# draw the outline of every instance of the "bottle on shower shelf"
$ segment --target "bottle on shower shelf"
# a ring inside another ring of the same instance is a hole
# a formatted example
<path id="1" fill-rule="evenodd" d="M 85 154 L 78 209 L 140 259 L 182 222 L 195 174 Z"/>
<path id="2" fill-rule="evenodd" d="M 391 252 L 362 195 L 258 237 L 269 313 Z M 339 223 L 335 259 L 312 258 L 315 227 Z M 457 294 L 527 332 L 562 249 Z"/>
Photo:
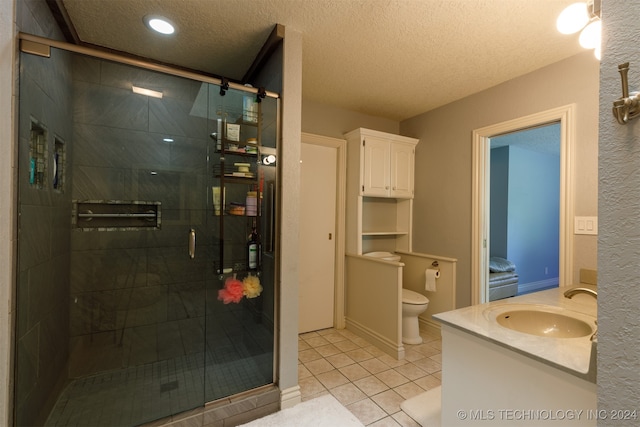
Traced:
<path id="1" fill-rule="evenodd" d="M 247 263 L 248 269 L 253 270 L 258 269 L 260 260 L 260 239 L 256 229 L 255 220 L 254 222 L 251 233 L 249 236 L 247 244 Z"/>

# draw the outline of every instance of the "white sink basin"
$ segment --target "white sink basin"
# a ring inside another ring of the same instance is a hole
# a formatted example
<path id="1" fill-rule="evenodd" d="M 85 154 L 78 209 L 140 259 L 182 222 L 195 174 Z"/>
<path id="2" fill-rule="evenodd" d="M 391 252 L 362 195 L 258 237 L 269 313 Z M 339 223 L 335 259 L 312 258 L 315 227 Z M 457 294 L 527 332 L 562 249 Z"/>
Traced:
<path id="1" fill-rule="evenodd" d="M 595 331 L 595 322 L 577 318 L 566 314 L 555 311 L 547 311 L 538 308 L 524 309 L 511 310 L 502 312 L 496 316 L 496 320 L 499 325 L 520 332 L 543 337 L 564 338 L 578 338 L 593 334 Z"/>

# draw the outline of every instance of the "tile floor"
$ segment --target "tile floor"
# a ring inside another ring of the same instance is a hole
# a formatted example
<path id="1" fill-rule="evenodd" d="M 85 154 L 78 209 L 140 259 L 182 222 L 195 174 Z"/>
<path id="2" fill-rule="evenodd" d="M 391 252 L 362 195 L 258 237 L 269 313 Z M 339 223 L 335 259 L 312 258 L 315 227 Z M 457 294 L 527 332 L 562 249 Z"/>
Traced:
<path id="1" fill-rule="evenodd" d="M 349 331 L 331 328 L 314 332 L 304 333 L 299 336 L 299 355 L 298 359 L 299 381 L 303 401 L 330 393 L 357 417 L 365 426 L 386 427 L 394 426 L 413 427 L 421 427 L 400 409 L 400 404 L 405 400 L 441 384 L 441 337 L 421 331 L 424 343 L 417 345 L 405 345 L 405 360 L 398 360 L 386 354 L 366 341 Z"/>

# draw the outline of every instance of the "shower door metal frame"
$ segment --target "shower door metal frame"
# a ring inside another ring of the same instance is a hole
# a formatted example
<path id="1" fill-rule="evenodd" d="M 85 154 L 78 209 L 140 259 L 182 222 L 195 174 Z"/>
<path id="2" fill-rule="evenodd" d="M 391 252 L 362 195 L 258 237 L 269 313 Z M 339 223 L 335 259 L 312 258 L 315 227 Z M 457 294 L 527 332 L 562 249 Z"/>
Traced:
<path id="1" fill-rule="evenodd" d="M 229 88 L 244 92 L 276 99 L 277 128 L 275 144 L 275 151 L 280 155 L 281 131 L 281 99 L 279 94 L 271 91 L 245 86 L 241 84 L 200 74 L 187 70 L 174 68 L 164 65 L 86 47 L 49 39 L 21 32 L 17 35 L 20 43 L 19 51 L 43 57 L 50 57 L 51 48 L 54 48 L 95 58 L 111 61 L 117 63 L 141 68 L 147 70 L 219 86 L 228 85 Z M 250 391 L 255 392 L 262 390 L 267 391 L 275 385 L 277 381 L 278 340 L 278 328 L 274 324 L 273 361 L 273 383 L 260 386 Z M 269 215 L 273 226 L 272 233 L 278 235 L 280 225 L 278 220 L 279 216 L 277 212 L 279 204 L 280 196 L 276 188 Z M 275 263 L 274 290 L 274 322 L 279 318 L 279 304 L 277 296 L 279 263 Z M 270 250 L 277 253 L 279 246 L 274 236 L 269 236 L 268 243 Z M 204 399 L 205 408 L 216 402 Z M 276 175 L 278 181 L 280 178 L 279 167 Z M 238 393 L 243 396 L 247 391 Z"/>

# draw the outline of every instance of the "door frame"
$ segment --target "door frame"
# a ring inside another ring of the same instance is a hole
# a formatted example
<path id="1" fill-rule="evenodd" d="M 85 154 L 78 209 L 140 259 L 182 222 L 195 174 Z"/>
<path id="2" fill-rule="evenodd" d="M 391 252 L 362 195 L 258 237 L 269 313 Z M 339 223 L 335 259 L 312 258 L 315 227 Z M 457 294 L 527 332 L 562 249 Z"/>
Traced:
<path id="1" fill-rule="evenodd" d="M 559 287 L 573 284 L 573 237 L 574 203 L 575 103 L 559 107 L 474 130 L 472 138 L 472 213 L 471 304 L 474 305 L 488 302 L 489 249 L 490 189 L 490 138 L 503 134 L 560 121 L 560 198 Z"/>
<path id="2" fill-rule="evenodd" d="M 336 220 L 335 243 L 336 247 L 335 254 L 334 324 L 336 329 L 343 329 L 346 327 L 345 314 L 345 283 L 344 279 L 345 259 L 345 223 L 346 201 L 346 140 L 302 132 L 301 135 L 301 143 L 336 148 L 337 152 L 337 163 L 336 168 L 337 172 L 336 183 Z"/>

